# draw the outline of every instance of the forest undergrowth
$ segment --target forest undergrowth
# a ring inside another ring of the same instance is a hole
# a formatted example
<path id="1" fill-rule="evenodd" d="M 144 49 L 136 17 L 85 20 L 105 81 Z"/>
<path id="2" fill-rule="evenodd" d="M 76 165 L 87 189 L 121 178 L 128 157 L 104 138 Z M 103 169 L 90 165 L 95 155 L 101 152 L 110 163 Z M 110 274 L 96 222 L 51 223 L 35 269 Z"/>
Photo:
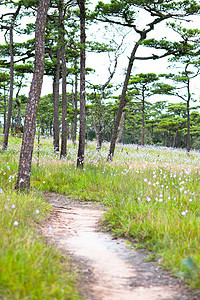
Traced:
<path id="1" fill-rule="evenodd" d="M 200 239 L 199 235 L 200 225 L 200 213 L 199 209 L 200 193 L 200 153 L 192 150 L 189 155 L 185 150 L 150 146 L 141 147 L 136 145 L 118 145 L 115 154 L 113 162 L 107 163 L 108 144 L 104 144 L 101 151 L 97 152 L 95 143 L 86 143 L 85 165 L 83 169 L 76 169 L 76 161 L 77 149 L 69 141 L 68 146 L 68 156 L 60 161 L 59 155 L 53 154 L 52 139 L 41 139 L 39 163 L 36 142 L 33 162 L 31 186 L 32 190 L 30 195 L 16 194 L 14 190 L 16 179 L 20 145 L 20 140 L 16 138 L 11 138 L 8 151 L 0 153 L 1 166 L 0 173 L 0 196 L 1 229 L 5 240 L 1 245 L 1 261 L 5 263 L 0 265 L 6 267 L 6 259 L 14 261 L 7 270 L 7 275 L 0 275 L 0 296 L 6 286 L 7 292 L 16 290 L 15 284 L 21 277 L 25 279 L 20 285 L 20 293 L 29 293 L 27 286 L 32 282 L 40 281 L 40 285 L 49 286 L 48 280 L 52 280 L 50 275 L 51 271 L 46 270 L 45 263 L 49 265 L 49 260 L 54 261 L 54 265 L 59 265 L 61 269 L 55 270 L 60 276 L 60 282 L 56 282 L 55 291 L 47 289 L 49 299 L 53 298 L 53 292 L 56 296 L 58 285 L 62 286 L 62 281 L 66 280 L 66 276 L 70 277 L 68 292 L 73 294 L 75 300 L 77 295 L 74 285 L 74 280 L 70 270 L 63 275 L 63 268 L 67 268 L 62 263 L 62 259 L 55 250 L 46 246 L 41 239 L 34 232 L 35 225 L 49 215 L 51 207 L 38 196 L 38 191 L 59 193 L 67 195 L 74 199 L 94 201 L 101 201 L 107 208 L 107 212 L 104 218 L 104 225 L 116 235 L 128 237 L 134 247 L 145 247 L 153 251 L 148 260 L 157 260 L 165 269 L 170 269 L 173 274 L 182 278 L 193 288 L 200 289 Z M 28 276 L 26 260 L 32 261 L 31 267 L 36 271 L 28 272 L 43 279 L 35 281 Z M 17 262 L 26 266 L 21 275 L 17 270 Z M 44 262 L 43 266 L 38 267 L 39 255 Z M 31 251 L 36 252 L 35 246 L 39 253 L 32 257 Z M 7 255 L 3 244 L 7 245 Z M 12 279 L 10 273 L 17 277 Z M 27 255 L 21 255 L 24 251 Z M 57 299 L 66 299 L 61 297 Z"/>

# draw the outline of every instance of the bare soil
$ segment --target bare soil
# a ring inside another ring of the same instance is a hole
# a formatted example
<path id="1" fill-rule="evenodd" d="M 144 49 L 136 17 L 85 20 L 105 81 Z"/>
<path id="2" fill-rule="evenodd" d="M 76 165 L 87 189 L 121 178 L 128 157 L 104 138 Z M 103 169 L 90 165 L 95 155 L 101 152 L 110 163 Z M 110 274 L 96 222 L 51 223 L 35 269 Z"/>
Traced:
<path id="1" fill-rule="evenodd" d="M 126 239 L 117 239 L 108 232 L 101 230 L 100 222 L 104 213 L 103 207 L 98 203 L 74 201 L 63 195 L 53 194 L 48 194 L 46 198 L 54 208 L 51 216 L 46 222 L 41 225 L 41 231 L 43 235 L 49 243 L 53 243 L 57 248 L 69 254 L 77 267 L 81 272 L 79 285 L 85 298 L 91 300 L 189 300 L 195 300 L 200 299 L 200 295 L 185 288 L 181 280 L 171 276 L 169 272 L 163 271 L 159 265 L 153 262 L 147 262 L 148 252 L 143 249 L 136 249 L 128 244 Z"/>

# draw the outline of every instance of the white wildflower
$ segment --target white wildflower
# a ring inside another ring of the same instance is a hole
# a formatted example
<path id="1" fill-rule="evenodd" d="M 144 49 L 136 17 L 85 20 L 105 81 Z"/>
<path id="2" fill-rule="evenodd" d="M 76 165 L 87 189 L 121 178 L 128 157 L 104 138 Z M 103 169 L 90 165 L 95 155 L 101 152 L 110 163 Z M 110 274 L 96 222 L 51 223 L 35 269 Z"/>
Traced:
<path id="1" fill-rule="evenodd" d="M 24 182 L 24 180 L 25 179 L 21 178 L 20 177 L 19 184 Z"/>
<path id="2" fill-rule="evenodd" d="M 184 212 L 180 213 L 184 216 L 186 215 L 186 211 L 182 211 Z"/>

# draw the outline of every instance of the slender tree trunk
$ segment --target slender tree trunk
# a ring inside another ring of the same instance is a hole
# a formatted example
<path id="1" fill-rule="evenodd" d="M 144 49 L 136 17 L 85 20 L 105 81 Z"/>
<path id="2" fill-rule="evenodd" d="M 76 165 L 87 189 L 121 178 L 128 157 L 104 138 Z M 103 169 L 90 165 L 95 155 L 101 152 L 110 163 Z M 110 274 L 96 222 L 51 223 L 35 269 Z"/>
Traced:
<path id="1" fill-rule="evenodd" d="M 74 112 L 73 114 L 73 118 L 71 124 L 71 139 L 74 144 Z M 72 93 L 71 91 L 72 97 L 72 106 L 74 109 L 75 105 L 75 100 L 74 89 L 74 85 L 72 81 Z"/>
<path id="2" fill-rule="evenodd" d="M 51 137 L 52 135 L 52 122 L 50 120 L 49 127 L 49 133 Z"/>
<path id="3" fill-rule="evenodd" d="M 59 152 L 59 114 L 59 89 L 60 71 L 60 49 L 59 45 L 58 45 L 60 41 L 58 41 L 57 48 L 57 59 L 56 74 L 54 84 L 54 122 L 54 152 L 57 153 Z"/>
<path id="4" fill-rule="evenodd" d="M 6 88 L 4 86 L 4 122 L 3 133 L 5 133 L 6 119 L 7 104 L 6 97 L 6 93 L 5 92 Z"/>
<path id="5" fill-rule="evenodd" d="M 45 32 L 47 12 L 49 4 L 49 0 L 40 0 L 37 11 L 37 15 L 35 33 L 35 56 L 34 71 L 28 99 L 25 118 L 24 130 L 20 155 L 20 157 L 16 187 L 17 190 L 29 190 L 30 186 L 32 155 L 33 151 L 35 134 L 36 126 L 36 120 L 38 105 L 40 97 L 43 79 L 44 69 L 45 45 Z"/>
<path id="6" fill-rule="evenodd" d="M 62 68 L 62 131 L 61 146 L 61 150 L 60 157 L 66 157 L 67 151 L 67 104 L 66 83 L 67 74 L 66 67 L 66 55 L 64 39 L 64 35 L 62 32 L 62 40 L 63 42 L 61 50 Z"/>
<path id="7" fill-rule="evenodd" d="M 122 141 L 123 139 L 123 144 L 125 144 L 125 139 L 126 125 L 126 121 L 125 123 L 126 118 L 126 114 L 125 113 L 123 124 L 123 134 Z"/>
<path id="8" fill-rule="evenodd" d="M 102 133 L 103 128 L 102 121 L 102 114 L 101 114 L 99 119 L 98 130 L 99 131 L 98 136 L 98 140 L 97 149 L 100 150 L 101 150 L 102 144 L 102 139 L 103 131 Z"/>
<path id="9" fill-rule="evenodd" d="M 19 95 L 22 85 L 23 80 L 23 76 L 22 75 L 19 86 L 18 87 L 17 93 L 16 94 L 17 110 L 17 126 L 21 126 L 21 104 L 19 100 L 18 99 Z"/>
<path id="10" fill-rule="evenodd" d="M 80 10 L 80 42 L 82 46 L 81 48 L 80 55 L 80 119 L 79 140 L 79 144 L 77 162 L 77 168 L 79 167 L 83 167 L 84 160 L 85 142 L 85 130 L 86 124 L 85 99 L 85 72 L 86 74 L 85 68 L 86 64 L 85 45 L 86 38 L 85 31 L 85 0 L 77 0 Z"/>
<path id="11" fill-rule="evenodd" d="M 74 109 L 74 116 L 73 120 L 72 133 L 72 141 L 75 146 L 76 142 L 76 138 L 77 126 L 77 117 L 78 111 L 77 111 L 78 95 L 78 91 L 77 87 L 78 85 L 78 81 L 77 74 L 75 74 L 75 84 L 74 101 L 73 105 Z"/>
<path id="12" fill-rule="evenodd" d="M 174 136 L 172 145 L 173 149 L 175 146 L 177 134 L 177 132 Z"/>
<path id="13" fill-rule="evenodd" d="M 186 148 L 189 153 L 190 151 L 190 108 L 189 99 L 187 102 L 187 131 L 186 144 Z"/>
<path id="14" fill-rule="evenodd" d="M 55 128 L 54 130 L 55 122 L 55 97 L 56 83 L 56 74 L 54 74 L 53 81 L 53 103 L 54 111 L 53 126 L 53 140 L 54 152 L 55 150 Z"/>
<path id="15" fill-rule="evenodd" d="M 190 80 L 188 80 L 187 83 L 187 92 L 188 96 L 187 103 L 187 131 L 186 144 L 186 148 L 189 154 L 190 150 L 190 101 L 191 97 L 190 92 Z"/>
<path id="16" fill-rule="evenodd" d="M 18 115 L 17 120 L 17 126 L 21 126 L 21 109 L 20 105 L 18 105 L 17 110 L 17 117 Z"/>
<path id="17" fill-rule="evenodd" d="M 142 141 L 141 145 L 144 146 L 144 141 L 145 131 L 144 133 L 145 127 L 145 100 L 144 93 L 144 89 L 143 87 L 142 94 Z"/>
<path id="18" fill-rule="evenodd" d="M 120 127 L 118 137 L 116 141 L 116 143 L 120 143 L 122 137 L 123 127 L 125 115 L 126 112 L 123 112 L 121 118 Z"/>
<path id="19" fill-rule="evenodd" d="M 21 7 L 21 5 L 19 5 L 14 15 L 13 16 L 10 27 L 9 26 L 10 42 L 10 89 L 8 106 L 8 110 L 4 135 L 3 147 L 1 148 L 4 150 L 6 150 L 8 145 L 8 141 L 10 125 L 12 112 L 13 93 L 14 75 L 14 58 L 13 39 L 13 29 L 14 23 L 19 12 Z"/>
<path id="20" fill-rule="evenodd" d="M 98 132 L 97 128 L 94 116 L 92 111 L 90 111 L 91 117 L 92 117 L 93 125 L 95 133 L 96 140 L 98 143 L 99 137 L 99 130 Z"/>
<path id="21" fill-rule="evenodd" d="M 14 74 L 14 60 L 13 41 L 13 31 L 14 23 L 21 8 L 21 5 L 19 5 L 16 11 L 13 15 L 11 22 L 10 27 L 8 27 L 10 35 L 10 90 L 8 106 L 8 110 L 5 128 L 4 133 L 4 140 L 2 149 L 5 150 L 7 149 L 8 144 L 8 140 L 9 134 L 10 124 L 12 113 L 13 92 Z"/>

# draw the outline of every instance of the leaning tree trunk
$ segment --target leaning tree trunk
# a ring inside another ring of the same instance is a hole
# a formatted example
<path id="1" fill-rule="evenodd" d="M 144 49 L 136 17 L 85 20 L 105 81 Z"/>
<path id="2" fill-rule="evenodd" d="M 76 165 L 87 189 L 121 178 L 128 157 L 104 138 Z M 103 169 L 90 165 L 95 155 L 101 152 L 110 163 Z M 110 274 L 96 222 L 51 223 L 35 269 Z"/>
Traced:
<path id="1" fill-rule="evenodd" d="M 86 74 L 85 66 L 86 62 L 85 47 L 86 36 L 85 35 L 85 0 L 78 0 L 78 4 L 80 9 L 80 42 L 82 46 L 80 52 L 80 119 L 79 140 L 79 144 L 77 162 L 77 168 L 79 167 L 83 167 L 84 160 L 85 142 L 85 132 L 86 122 L 85 101 L 85 72 Z"/>
<path id="2" fill-rule="evenodd" d="M 25 118 L 24 130 L 20 155 L 20 157 L 16 187 L 17 190 L 24 190 L 28 191 L 30 187 L 31 170 L 32 156 L 33 151 L 35 134 L 36 126 L 36 120 L 38 105 L 40 97 L 43 79 L 44 69 L 45 47 L 45 32 L 47 12 L 49 4 L 49 0 L 40 0 L 37 11 L 37 15 L 35 33 L 35 56 L 34 71 L 28 99 Z"/>
<path id="3" fill-rule="evenodd" d="M 12 113 L 13 92 L 14 76 L 14 58 L 13 39 L 13 29 L 14 23 L 20 10 L 21 6 L 20 4 L 17 9 L 12 18 L 11 22 L 10 27 L 8 27 L 10 35 L 10 89 L 8 105 L 8 110 L 5 128 L 4 133 L 4 138 L 3 145 L 2 149 L 5 150 L 7 149 L 8 143 L 9 132 L 11 119 Z"/>
<path id="4" fill-rule="evenodd" d="M 145 30 L 140 30 L 136 29 L 136 26 L 134 26 L 135 31 L 140 35 L 140 37 L 133 48 L 132 51 L 131 55 L 129 59 L 128 67 L 126 73 L 124 82 L 121 96 L 117 114 L 116 118 L 115 118 L 113 131 L 111 139 L 109 152 L 108 154 L 107 161 L 108 161 L 112 160 L 114 153 L 117 136 L 119 124 L 120 122 L 123 109 L 126 103 L 126 98 L 125 100 L 127 89 L 127 88 L 131 73 L 134 61 L 135 61 L 135 55 L 139 46 L 142 41 L 146 39 L 148 33 L 153 30 L 155 25 L 166 19 L 166 17 L 161 15 L 160 16 L 150 23 L 148 25 L 149 28 Z"/>
<path id="5" fill-rule="evenodd" d="M 141 36 L 138 42 L 137 41 L 132 51 L 131 55 L 129 59 L 128 67 L 127 69 L 124 83 L 121 96 L 119 105 L 116 117 L 114 122 L 114 126 L 110 144 L 109 155 L 108 153 L 107 161 L 111 161 L 114 155 L 115 146 L 117 138 L 119 124 L 121 119 L 122 113 L 126 103 L 125 96 L 126 98 L 126 93 L 133 65 L 133 63 L 135 59 L 135 55 L 138 48 L 141 40 L 143 40 L 143 36 Z"/>

